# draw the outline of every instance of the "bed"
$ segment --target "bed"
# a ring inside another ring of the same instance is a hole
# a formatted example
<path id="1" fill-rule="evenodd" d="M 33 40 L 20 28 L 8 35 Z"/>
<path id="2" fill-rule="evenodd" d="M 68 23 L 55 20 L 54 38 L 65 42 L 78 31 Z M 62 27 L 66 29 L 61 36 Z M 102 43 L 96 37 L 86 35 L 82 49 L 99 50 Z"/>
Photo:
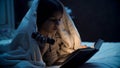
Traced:
<path id="1" fill-rule="evenodd" d="M 101 47 L 99 51 L 93 56 L 84 64 L 83 65 L 78 67 L 79 68 L 120 68 L 120 42 L 104 42 Z M 84 44 L 88 46 L 94 45 L 94 42 L 84 42 L 81 44 Z M 61 66 L 53 66 L 51 67 L 47 67 L 50 68 L 58 68 Z"/>
<path id="2" fill-rule="evenodd" d="M 119 50 L 120 46 L 120 42 L 104 42 L 99 51 L 92 57 L 82 66 L 79 68 L 120 68 L 120 48 Z M 89 46 L 93 44 L 94 43 L 88 42 L 83 43 L 86 44 Z"/>
<path id="3" fill-rule="evenodd" d="M 81 68 L 120 68 L 120 42 L 104 42 L 101 47 L 99 51 L 93 56 L 84 64 L 81 66 L 78 67 Z M 1 42 L 0 40 L 0 45 L 4 45 L 5 47 L 5 45 L 10 43 L 12 41 L 10 40 L 2 40 Z M 82 44 L 84 44 L 88 46 L 94 45 L 94 42 L 82 42 Z M 61 66 L 53 66 L 51 67 L 47 67 L 50 68 L 58 68 Z"/>

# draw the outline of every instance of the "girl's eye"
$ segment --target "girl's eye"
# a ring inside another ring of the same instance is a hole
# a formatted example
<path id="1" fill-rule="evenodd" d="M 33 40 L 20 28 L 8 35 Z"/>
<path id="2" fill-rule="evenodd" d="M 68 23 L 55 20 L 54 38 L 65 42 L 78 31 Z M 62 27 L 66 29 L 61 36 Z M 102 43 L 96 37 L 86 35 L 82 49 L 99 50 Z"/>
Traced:
<path id="1" fill-rule="evenodd" d="M 60 21 L 60 19 L 51 19 L 50 21 L 56 22 Z"/>
<path id="2" fill-rule="evenodd" d="M 55 21 L 58 21 L 54 19 L 50 21 L 57 22 Z"/>

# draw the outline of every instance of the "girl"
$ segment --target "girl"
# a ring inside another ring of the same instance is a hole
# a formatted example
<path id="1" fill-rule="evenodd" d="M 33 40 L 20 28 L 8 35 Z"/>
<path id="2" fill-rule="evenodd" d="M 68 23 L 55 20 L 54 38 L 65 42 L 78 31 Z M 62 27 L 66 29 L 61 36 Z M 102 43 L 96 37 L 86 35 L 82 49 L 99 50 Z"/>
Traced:
<path id="1" fill-rule="evenodd" d="M 25 16 L 22 21 L 16 32 L 15 36 L 12 41 L 6 48 L 4 53 L 0 55 L 0 65 L 5 66 L 3 67 L 21 68 L 32 68 L 30 67 L 37 68 L 44 68 L 47 66 L 57 65 L 63 63 L 68 56 L 74 51 L 80 48 L 84 48 L 87 46 L 82 46 L 81 44 L 81 40 L 77 30 L 72 20 L 68 14 L 66 12 L 63 5 L 62 5 L 60 1 L 56 0 L 34 0 L 33 4 L 30 9 Z M 50 38 L 54 40 L 55 41 L 54 44 L 51 45 L 51 44 L 45 42 L 43 43 L 39 41 L 37 41 L 33 38 L 30 36 L 35 32 L 36 32 L 41 35 L 42 35 L 43 38 Z"/>

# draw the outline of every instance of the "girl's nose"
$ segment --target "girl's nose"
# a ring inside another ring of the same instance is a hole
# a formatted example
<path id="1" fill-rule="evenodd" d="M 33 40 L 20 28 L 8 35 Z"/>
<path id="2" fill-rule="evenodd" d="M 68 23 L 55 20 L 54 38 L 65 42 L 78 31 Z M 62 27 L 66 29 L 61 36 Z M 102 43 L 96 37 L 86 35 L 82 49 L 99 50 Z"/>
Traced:
<path id="1" fill-rule="evenodd" d="M 58 20 L 54 23 L 57 25 L 59 25 L 61 21 L 59 20 Z"/>
<path id="2" fill-rule="evenodd" d="M 55 24 L 58 25 L 59 25 L 59 21 L 56 21 Z"/>

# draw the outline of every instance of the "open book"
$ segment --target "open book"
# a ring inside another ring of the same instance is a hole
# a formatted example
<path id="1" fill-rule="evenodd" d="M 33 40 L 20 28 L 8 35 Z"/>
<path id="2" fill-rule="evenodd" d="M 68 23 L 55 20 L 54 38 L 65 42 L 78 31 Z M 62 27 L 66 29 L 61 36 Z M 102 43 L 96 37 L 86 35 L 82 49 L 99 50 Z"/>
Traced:
<path id="1" fill-rule="evenodd" d="M 90 47 L 76 50 L 76 51 L 72 53 L 60 67 L 61 68 L 70 68 L 68 67 L 72 68 L 76 68 L 81 65 L 83 64 L 95 54 L 100 48 L 103 42 L 102 38 L 101 40 L 100 38 L 96 43 L 95 41 L 94 48 L 90 48 Z"/>

